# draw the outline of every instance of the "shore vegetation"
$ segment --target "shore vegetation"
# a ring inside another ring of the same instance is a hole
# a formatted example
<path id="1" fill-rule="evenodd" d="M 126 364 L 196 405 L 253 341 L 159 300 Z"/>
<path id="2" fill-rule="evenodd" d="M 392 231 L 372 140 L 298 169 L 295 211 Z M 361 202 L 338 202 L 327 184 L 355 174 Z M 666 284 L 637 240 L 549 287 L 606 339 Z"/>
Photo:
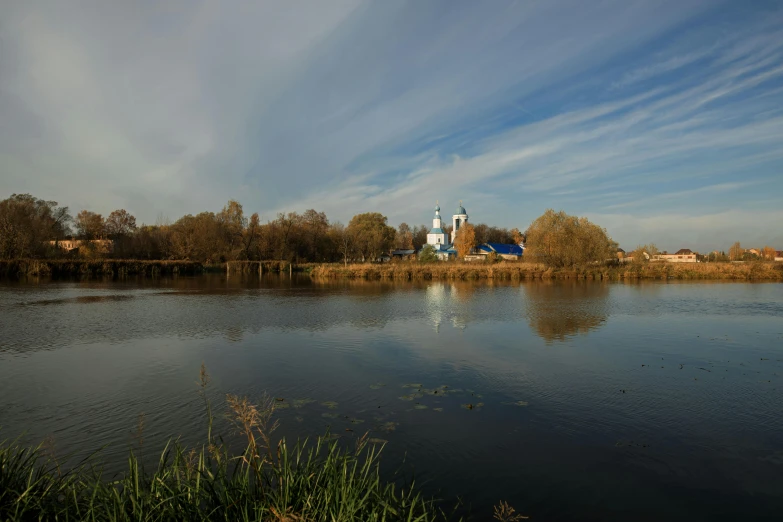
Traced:
<path id="1" fill-rule="evenodd" d="M 291 444 L 283 437 L 275 437 L 274 399 L 266 398 L 255 404 L 245 397 L 226 395 L 227 411 L 235 433 L 243 442 L 241 450 L 232 452 L 222 438 L 213 435 L 212 406 L 205 393 L 210 378 L 202 365 L 200 386 L 207 413 L 207 440 L 200 446 L 186 447 L 174 440 L 167 444 L 153 465 L 139 456 L 143 442 L 143 422 L 139 427 L 137 451 L 129 450 L 124 472 L 107 478 L 97 453 L 66 469 L 45 445 L 27 446 L 17 440 L 0 442 L 0 519 L 14 522 L 32 520 L 192 521 L 331 522 L 403 521 L 424 522 L 458 519 L 441 508 L 438 502 L 421 494 L 416 483 L 397 476 L 382 475 L 380 461 L 383 443 L 374 442 L 365 434 L 349 445 L 328 435 Z M 507 503 L 501 503 L 495 509 L 495 519 L 503 521 L 522 520 Z"/>

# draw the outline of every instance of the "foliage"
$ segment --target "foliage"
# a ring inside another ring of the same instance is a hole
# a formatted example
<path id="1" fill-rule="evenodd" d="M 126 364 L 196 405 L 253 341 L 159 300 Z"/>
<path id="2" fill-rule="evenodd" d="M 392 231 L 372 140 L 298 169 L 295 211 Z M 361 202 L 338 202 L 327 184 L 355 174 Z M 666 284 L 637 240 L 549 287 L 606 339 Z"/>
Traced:
<path id="1" fill-rule="evenodd" d="M 633 263 L 643 263 L 648 262 L 654 258 L 654 256 L 659 255 L 659 250 L 655 244 L 651 243 L 646 245 L 638 245 L 630 255 L 633 259 Z"/>
<path id="2" fill-rule="evenodd" d="M 615 257 L 617 245 L 607 234 L 605 230 L 586 219 L 567 215 L 564 211 L 556 212 L 550 209 L 531 224 L 526 234 L 527 238 L 528 250 L 525 256 L 553 267 L 570 267 L 595 262 L 603 262 Z"/>
<path id="3" fill-rule="evenodd" d="M 99 214 L 85 210 L 80 211 L 75 218 L 75 226 L 78 237 L 85 240 L 105 239 L 106 231 L 105 222 L 101 214 Z"/>
<path id="4" fill-rule="evenodd" d="M 743 255 L 745 251 L 741 246 L 739 242 L 735 242 L 729 249 L 729 260 L 736 261 L 741 260 Z"/>
<path id="5" fill-rule="evenodd" d="M 0 202 L 0 259 L 8 259 L 28 257 L 43 257 L 53 249 L 49 244 L 49 240 L 61 240 L 70 232 L 69 225 L 71 218 L 67 207 L 59 207 L 57 202 L 38 199 L 28 194 L 15 194 Z"/>
<path id="6" fill-rule="evenodd" d="M 432 500 L 423 499 L 412 484 L 406 487 L 380 479 L 379 459 L 382 448 L 368 442 L 366 436 L 359 439 L 354 449 L 344 448 L 336 441 L 319 438 L 314 442 L 300 441 L 290 447 L 285 439 L 273 440 L 272 405 L 267 402 L 258 407 L 241 398 L 229 396 L 228 401 L 235 423 L 246 440 L 244 452 L 231 454 L 226 445 L 211 436 L 211 418 L 208 439 L 203 446 L 188 449 L 175 442 L 167 444 L 154 468 L 147 472 L 136 454 L 131 451 L 125 472 L 116 480 L 103 480 L 94 456 L 67 472 L 42 446 L 27 448 L 13 441 L 0 444 L 0 519 L 11 521 L 36 520 L 189 520 L 193 521 L 230 520 L 298 521 L 309 520 L 360 521 L 404 520 L 425 522 L 444 519 Z"/>
<path id="7" fill-rule="evenodd" d="M 387 218 L 379 213 L 364 213 L 356 215 L 352 218 L 348 225 L 347 230 L 351 237 L 356 252 L 363 260 L 372 262 L 379 258 L 382 254 L 388 251 L 392 247 L 395 237 L 395 229 L 387 225 Z"/>
<path id="8" fill-rule="evenodd" d="M 434 246 L 428 244 L 423 246 L 419 254 L 419 261 L 425 263 L 435 262 L 439 260 L 435 250 Z"/>
<path id="9" fill-rule="evenodd" d="M 131 235 L 137 229 L 136 218 L 123 209 L 119 209 L 110 213 L 105 222 L 105 231 L 109 238 L 115 240 Z"/>
<path id="10" fill-rule="evenodd" d="M 773 247 L 769 246 L 765 246 L 762 250 L 762 257 L 763 259 L 772 261 L 775 259 L 776 255 L 776 251 Z"/>
<path id="11" fill-rule="evenodd" d="M 474 227 L 469 223 L 464 223 L 457 232 L 454 244 L 456 248 L 458 259 L 464 259 L 476 245 L 475 232 Z"/>
<path id="12" fill-rule="evenodd" d="M 525 239 L 524 235 L 520 232 L 518 228 L 513 228 L 510 232 L 511 237 L 515 245 L 516 244 L 520 244 L 520 245 L 525 243 Z"/>
<path id="13" fill-rule="evenodd" d="M 413 248 L 417 250 L 421 249 L 427 242 L 427 235 L 430 229 L 425 225 L 421 225 L 413 227 Z"/>
<path id="14" fill-rule="evenodd" d="M 395 239 L 394 248 L 400 250 L 409 250 L 414 249 L 414 236 L 413 231 L 407 223 L 404 222 L 399 225 Z"/>

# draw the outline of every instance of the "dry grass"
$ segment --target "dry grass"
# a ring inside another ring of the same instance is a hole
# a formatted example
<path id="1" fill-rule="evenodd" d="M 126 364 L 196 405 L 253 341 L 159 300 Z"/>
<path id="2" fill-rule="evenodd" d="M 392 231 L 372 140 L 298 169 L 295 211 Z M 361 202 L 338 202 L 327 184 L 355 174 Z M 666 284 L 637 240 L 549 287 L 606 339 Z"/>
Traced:
<path id="1" fill-rule="evenodd" d="M 0 261 L 0 277 L 16 278 L 21 277 L 62 277 L 85 276 L 122 276 L 133 275 L 152 276 L 182 274 L 192 275 L 203 273 L 213 268 L 198 262 L 169 260 L 118 260 L 112 259 L 80 260 L 48 260 L 21 259 Z"/>
<path id="2" fill-rule="evenodd" d="M 310 273 L 313 278 L 341 278 L 374 280 L 381 279 L 404 280 L 427 280 L 431 279 L 458 280 L 496 279 L 505 280 L 570 279 L 582 280 L 693 279 L 772 281 L 783 281 L 783 263 L 758 262 L 752 263 L 694 263 L 690 264 L 656 263 L 621 265 L 592 265 L 560 269 L 548 268 L 542 264 L 522 262 L 501 262 L 497 264 L 458 262 L 426 263 L 405 262 L 382 264 L 355 264 L 345 267 L 340 264 L 325 264 L 316 266 Z"/>

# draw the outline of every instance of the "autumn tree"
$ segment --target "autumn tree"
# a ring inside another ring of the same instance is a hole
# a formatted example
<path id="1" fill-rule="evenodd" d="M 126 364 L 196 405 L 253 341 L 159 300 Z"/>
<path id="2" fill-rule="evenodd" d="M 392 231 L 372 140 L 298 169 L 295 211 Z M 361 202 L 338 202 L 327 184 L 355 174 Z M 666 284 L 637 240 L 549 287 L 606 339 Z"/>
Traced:
<path id="1" fill-rule="evenodd" d="M 656 245 L 651 243 L 646 245 L 638 245 L 631 254 L 634 263 L 640 263 L 647 262 L 653 259 L 657 255 L 660 253 Z"/>
<path id="2" fill-rule="evenodd" d="M 470 254 L 471 250 L 476 246 L 475 233 L 474 227 L 469 223 L 464 223 L 457 232 L 454 243 L 457 250 L 457 254 L 458 258 L 463 259 Z"/>
<path id="3" fill-rule="evenodd" d="M 48 241 L 63 239 L 70 231 L 69 226 L 71 218 L 67 207 L 59 207 L 57 202 L 38 199 L 29 194 L 15 194 L 0 202 L 0 258 L 5 259 L 44 256 L 48 250 L 53 250 Z"/>
<path id="4" fill-rule="evenodd" d="M 556 212 L 550 209 L 531 224 L 526 234 L 528 249 L 525 256 L 554 267 L 569 267 L 592 262 L 601 262 L 611 259 L 615 256 L 617 245 L 607 234 L 605 230 L 586 219 L 567 215 L 564 211 Z"/>
<path id="5" fill-rule="evenodd" d="M 379 213 L 363 213 L 353 217 L 349 223 L 347 229 L 351 236 L 357 251 L 365 261 L 374 261 L 383 253 L 388 251 L 392 247 L 395 237 L 396 232 L 394 228 L 387 225 L 387 218 Z"/>
<path id="6" fill-rule="evenodd" d="M 741 247 L 740 242 L 736 242 L 729 248 L 729 259 L 732 261 L 736 261 L 741 260 L 745 250 Z"/>
<path id="7" fill-rule="evenodd" d="M 119 209 L 110 213 L 110 214 L 105 221 L 105 234 L 111 239 L 115 239 L 126 236 L 130 236 L 137 229 L 136 218 L 125 210 L 123 209 Z"/>
<path id="8" fill-rule="evenodd" d="M 299 253 L 303 258 L 312 261 L 322 261 L 324 256 L 329 248 L 327 233 L 329 227 L 329 223 L 326 214 L 312 209 L 307 209 L 302 215 L 300 223 L 302 230 L 302 244 Z"/>
<path id="9" fill-rule="evenodd" d="M 414 248 L 414 237 L 413 232 L 408 224 L 403 222 L 399 226 L 396 234 L 394 248 L 398 250 L 410 250 Z M 425 241 L 426 243 L 426 236 Z"/>
<path id="10" fill-rule="evenodd" d="M 420 225 L 418 226 L 414 226 L 412 233 L 413 235 L 412 242 L 413 240 L 413 248 L 417 250 L 423 247 L 427 242 L 427 236 L 430 228 L 425 225 Z"/>
<path id="11" fill-rule="evenodd" d="M 225 259 L 238 259 L 244 252 L 244 233 L 247 223 L 242 205 L 237 201 L 232 199 L 228 201 L 221 211 L 215 215 L 216 224 L 218 229 L 217 238 L 220 244 L 216 245 L 221 251 Z"/>
<path id="12" fill-rule="evenodd" d="M 765 246 L 762 250 L 762 257 L 763 259 L 768 260 L 774 261 L 774 260 L 776 256 L 776 251 L 773 247 L 769 246 Z"/>
<path id="13" fill-rule="evenodd" d="M 352 236 L 342 223 L 336 222 L 330 226 L 329 233 L 330 238 L 336 246 L 337 250 L 342 258 L 345 266 L 347 266 L 348 260 L 352 257 L 353 249 L 353 243 Z"/>
<path id="14" fill-rule="evenodd" d="M 514 244 L 518 244 L 520 245 L 524 244 L 525 240 L 524 235 L 520 232 L 518 228 L 513 228 L 510 232 L 511 237 Z"/>
<path id="15" fill-rule="evenodd" d="M 105 222 L 101 214 L 85 210 L 80 211 L 75 218 L 75 225 L 78 236 L 82 239 L 88 240 L 103 239 L 106 233 Z"/>

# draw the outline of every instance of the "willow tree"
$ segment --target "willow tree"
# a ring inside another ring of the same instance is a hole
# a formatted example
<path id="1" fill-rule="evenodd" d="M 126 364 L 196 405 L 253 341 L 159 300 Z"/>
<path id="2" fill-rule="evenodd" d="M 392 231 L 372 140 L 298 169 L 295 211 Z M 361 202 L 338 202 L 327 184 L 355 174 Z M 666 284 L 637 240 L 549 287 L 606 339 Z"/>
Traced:
<path id="1" fill-rule="evenodd" d="M 595 262 L 603 262 L 615 257 L 617 245 L 608 235 L 606 230 L 592 223 L 588 219 L 567 215 L 564 211 L 556 212 L 550 209 L 532 223 L 526 232 L 527 246 L 525 257 L 531 260 L 542 262 L 549 266 L 556 267 L 568 267 Z"/>
<path id="2" fill-rule="evenodd" d="M 464 223 L 457 232 L 454 243 L 457 250 L 457 254 L 458 258 L 464 259 L 476 245 L 476 237 L 474 227 L 469 223 Z"/>

